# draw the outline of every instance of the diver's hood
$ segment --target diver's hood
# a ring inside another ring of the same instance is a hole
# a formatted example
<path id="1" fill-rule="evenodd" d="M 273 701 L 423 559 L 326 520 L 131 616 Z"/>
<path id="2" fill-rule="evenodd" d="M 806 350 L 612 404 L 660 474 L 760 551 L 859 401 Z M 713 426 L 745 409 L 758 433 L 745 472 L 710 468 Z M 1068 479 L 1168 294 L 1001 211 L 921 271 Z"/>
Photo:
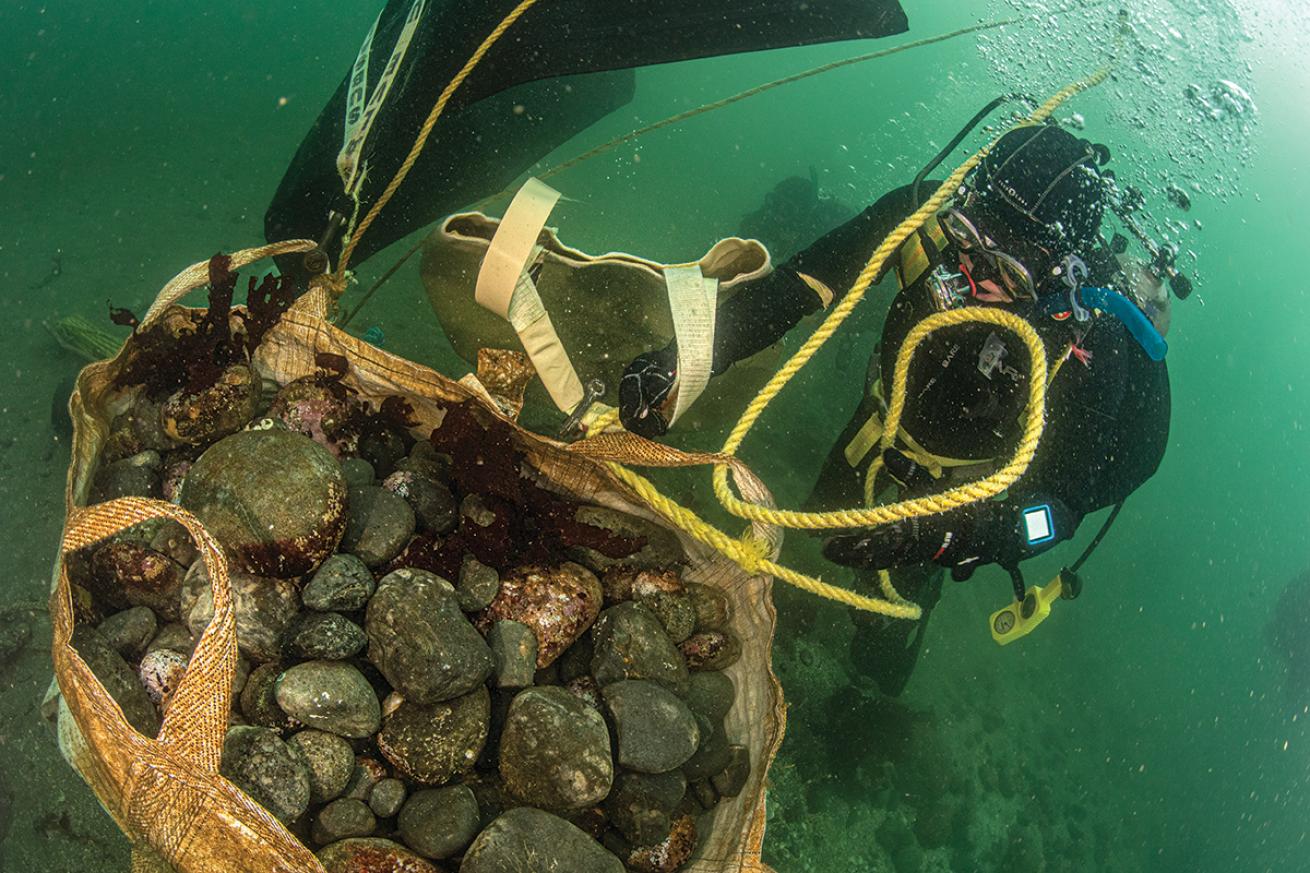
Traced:
<path id="1" fill-rule="evenodd" d="M 491 49 L 453 97 L 405 182 L 362 239 L 352 258 L 355 265 L 408 233 L 503 188 L 555 148 L 632 98 L 635 67 L 742 52 L 884 36 L 906 31 L 907 19 L 897 0 L 724 0 L 712 4 L 697 0 L 550 0 L 530 8 Z M 362 154 L 368 172 L 358 197 L 365 209 L 375 202 L 404 159 L 438 95 L 519 0 L 427 0 L 390 91 L 377 114 Z M 331 208 L 349 215 L 354 207 L 345 195 L 335 162 L 342 147 L 350 70 L 301 144 L 266 213 L 265 232 L 269 240 L 322 237 Z M 366 78 L 366 93 L 373 93 L 415 2 L 390 0 L 377 21 Z M 342 247 L 339 238 L 326 247 L 335 265 Z"/>

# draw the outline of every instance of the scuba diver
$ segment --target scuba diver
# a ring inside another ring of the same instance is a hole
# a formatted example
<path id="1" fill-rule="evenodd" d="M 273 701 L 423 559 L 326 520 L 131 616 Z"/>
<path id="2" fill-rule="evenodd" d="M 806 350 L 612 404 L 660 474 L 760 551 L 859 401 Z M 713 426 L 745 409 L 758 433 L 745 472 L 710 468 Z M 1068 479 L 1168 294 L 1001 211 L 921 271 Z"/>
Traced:
<path id="1" fill-rule="evenodd" d="M 635 92 L 635 67 L 745 52 L 887 36 L 904 32 L 909 25 L 898 0 L 816 0 L 782 5 L 772 0 L 727 0 L 712 4 L 683 0 L 654 4 L 632 0 L 554 0 L 531 6 L 489 50 L 456 89 L 404 183 L 353 251 L 352 267 L 406 235 L 506 187 L 554 149 L 631 101 Z M 454 0 L 389 0 L 363 41 L 354 63 L 298 148 L 265 215 L 265 235 L 269 242 L 300 238 L 320 241 L 319 249 L 309 255 L 281 256 L 278 267 L 302 282 L 340 261 L 344 241 L 406 160 L 437 99 L 520 0 L 461 3 Z"/>
<path id="2" fill-rule="evenodd" d="M 841 533 L 826 540 L 824 556 L 871 582 L 876 570 L 891 569 L 897 591 L 923 608 L 920 623 L 858 612 L 852 659 L 888 696 L 901 693 L 917 658 L 927 618 L 939 599 L 945 569 L 957 581 L 967 580 L 983 564 L 997 564 L 1010 572 L 1020 602 L 1025 594 L 1019 563 L 1073 536 L 1085 515 L 1119 504 L 1155 472 L 1166 449 L 1171 400 L 1162 339 L 1143 307 L 1165 324 L 1158 298 L 1137 304 L 1124 294 L 1136 293 L 1112 248 L 1101 237 L 1102 218 L 1115 190 L 1107 149 L 1076 137 L 1053 123 L 1020 127 L 1004 135 L 942 209 L 890 259 L 900 286 L 873 354 L 859 409 L 826 460 L 807 509 L 823 511 L 864 505 L 865 473 L 876 456 L 898 352 L 915 324 L 936 312 L 965 307 L 1002 307 L 1028 321 L 1044 342 L 1050 371 L 1063 362 L 1048 385 L 1045 428 L 1029 470 L 999 498 L 877 527 Z M 905 410 L 895 444 L 881 458 L 902 499 L 924 496 L 982 478 L 1007 463 L 1019 442 L 1029 390 L 1030 352 L 1015 334 L 989 324 L 969 323 L 938 329 L 925 340 L 909 363 Z M 899 188 L 719 306 L 712 372 L 716 375 L 781 338 L 805 316 L 830 305 L 852 286 L 874 248 L 922 202 L 919 190 L 924 172 L 915 184 Z M 677 389 L 676 345 L 636 357 L 620 384 L 620 416 L 628 430 L 654 439 L 667 431 L 666 410 Z"/>
<path id="3" fill-rule="evenodd" d="M 765 196 L 763 203 L 740 220 L 737 230 L 738 235 L 759 240 L 766 244 L 772 257 L 779 259 L 789 258 L 816 237 L 849 220 L 855 211 L 834 197 L 821 195 L 815 168 L 811 166 L 807 177 L 793 176 L 782 179 Z"/>

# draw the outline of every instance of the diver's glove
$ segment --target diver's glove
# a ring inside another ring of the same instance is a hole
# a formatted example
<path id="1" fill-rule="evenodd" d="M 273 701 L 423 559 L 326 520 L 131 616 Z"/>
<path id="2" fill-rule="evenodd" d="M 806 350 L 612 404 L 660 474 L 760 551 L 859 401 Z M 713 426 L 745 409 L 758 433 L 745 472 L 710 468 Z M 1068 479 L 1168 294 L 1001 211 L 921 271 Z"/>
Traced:
<path id="1" fill-rule="evenodd" d="M 830 538 L 824 545 L 823 554 L 835 563 L 862 569 L 879 570 L 931 562 L 950 569 L 953 580 L 966 581 L 982 565 L 992 563 L 1009 568 L 1072 536 L 1077 519 L 1061 500 L 1048 498 L 1017 502 L 1012 499 L 974 503 L 947 512 L 913 518 Z"/>
<path id="2" fill-rule="evenodd" d="M 621 422 L 628 431 L 653 440 L 667 432 L 672 408 L 671 399 L 677 380 L 677 346 L 672 344 L 663 349 L 638 355 L 627 367 L 621 379 L 619 389 L 619 409 Z"/>

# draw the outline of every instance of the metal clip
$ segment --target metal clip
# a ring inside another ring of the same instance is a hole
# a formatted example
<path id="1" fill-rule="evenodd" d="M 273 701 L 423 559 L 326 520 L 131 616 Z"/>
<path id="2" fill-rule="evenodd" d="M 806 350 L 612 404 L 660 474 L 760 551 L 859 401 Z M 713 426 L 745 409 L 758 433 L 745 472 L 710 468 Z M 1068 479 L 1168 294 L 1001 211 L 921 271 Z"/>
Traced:
<path id="1" fill-rule="evenodd" d="M 606 391 L 606 385 L 600 379 L 591 379 L 584 385 L 584 396 L 570 414 L 561 427 L 559 433 L 559 439 L 567 441 L 573 441 L 582 437 L 585 433 L 584 418 L 591 409 L 604 395 Z"/>
<path id="2" fill-rule="evenodd" d="M 1091 312 L 1081 304 L 1079 293 L 1085 280 L 1089 278 L 1090 271 L 1085 262 L 1079 257 L 1071 254 L 1065 257 L 1063 264 L 1063 280 L 1068 289 L 1068 300 L 1075 319 L 1079 322 L 1085 322 L 1091 319 Z"/>

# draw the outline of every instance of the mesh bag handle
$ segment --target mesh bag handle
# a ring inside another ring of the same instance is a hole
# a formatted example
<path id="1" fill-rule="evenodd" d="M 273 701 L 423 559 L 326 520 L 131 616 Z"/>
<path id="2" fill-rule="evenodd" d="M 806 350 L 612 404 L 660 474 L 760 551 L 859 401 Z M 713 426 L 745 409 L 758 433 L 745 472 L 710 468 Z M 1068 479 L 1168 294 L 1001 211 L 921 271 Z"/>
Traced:
<path id="1" fill-rule="evenodd" d="M 322 868 L 309 850 L 296 840 L 276 818 L 221 776 L 219 769 L 237 657 L 235 613 L 226 559 L 217 543 L 192 514 L 165 501 L 127 497 L 71 511 L 61 545 L 61 557 L 103 541 L 139 523 L 165 518 L 181 524 L 193 538 L 208 574 L 214 603 L 214 617 L 202 633 L 155 738 L 143 736 L 128 723 L 121 710 L 71 644 L 74 622 L 71 585 L 66 566 L 61 565 L 50 605 L 53 629 L 53 658 L 62 696 L 88 747 L 86 779 L 138 849 L 134 867 L 145 868 L 152 854 L 182 873 L 216 873 L 233 870 L 322 873 Z"/>

